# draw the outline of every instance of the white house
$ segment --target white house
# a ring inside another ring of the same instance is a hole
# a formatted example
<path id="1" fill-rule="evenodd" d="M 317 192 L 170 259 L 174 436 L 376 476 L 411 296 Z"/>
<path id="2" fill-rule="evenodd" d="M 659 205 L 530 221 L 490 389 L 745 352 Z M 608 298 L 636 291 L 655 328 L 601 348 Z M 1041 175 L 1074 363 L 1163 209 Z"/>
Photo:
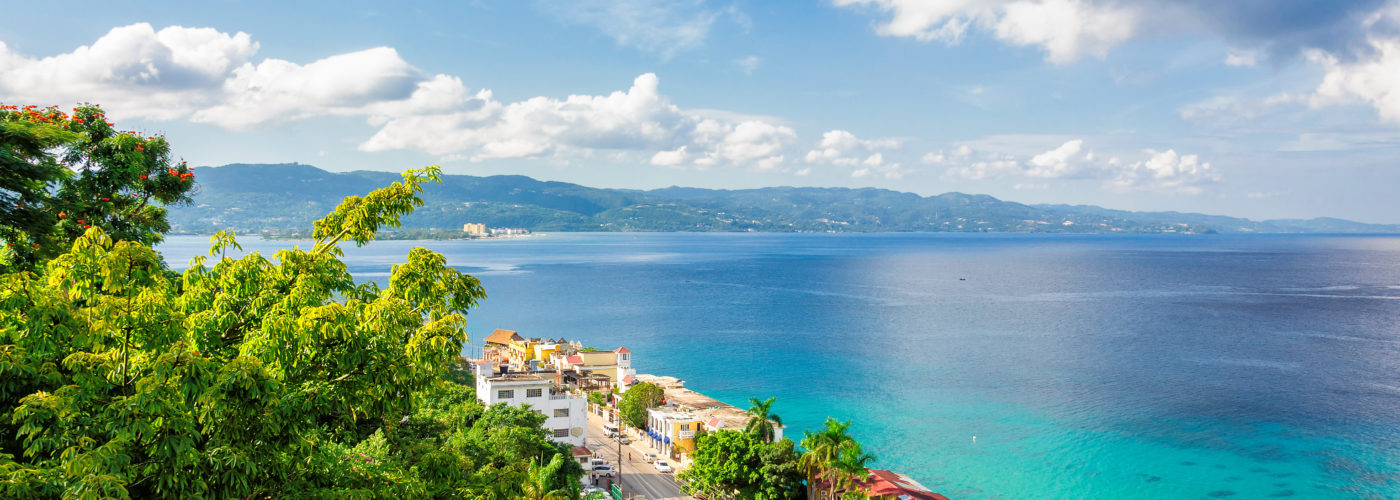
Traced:
<path id="1" fill-rule="evenodd" d="M 586 400 L 563 391 L 556 390 L 551 379 L 538 375 L 526 373 L 498 373 L 496 362 L 483 360 L 475 365 L 476 392 L 479 400 L 488 405 L 504 402 L 512 406 L 523 407 L 527 405 L 530 409 L 547 417 L 544 427 L 554 440 L 576 446 L 583 446 L 586 442 L 587 427 Z"/>

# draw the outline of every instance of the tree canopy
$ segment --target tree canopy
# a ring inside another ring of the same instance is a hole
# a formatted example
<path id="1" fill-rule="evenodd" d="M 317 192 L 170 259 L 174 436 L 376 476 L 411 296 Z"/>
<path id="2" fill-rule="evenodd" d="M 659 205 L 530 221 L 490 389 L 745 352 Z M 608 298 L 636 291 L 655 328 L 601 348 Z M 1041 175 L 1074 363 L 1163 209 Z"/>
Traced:
<path id="1" fill-rule="evenodd" d="M 52 107 L 0 105 L 0 238 L 6 245 L 0 252 L 0 271 L 33 269 L 69 249 L 70 245 L 89 228 L 100 228 L 113 240 L 155 245 L 169 229 L 164 206 L 186 202 L 195 183 L 186 163 L 172 161 L 170 145 L 161 135 L 143 136 L 135 131 L 118 131 L 99 107 L 91 105 L 76 107 L 71 115 Z"/>
<path id="2" fill-rule="evenodd" d="M 635 428 L 646 428 L 646 422 L 647 410 L 659 406 L 664 399 L 664 390 L 659 386 L 645 382 L 640 382 L 628 388 L 618 405 L 621 417 L 626 424 Z"/>
<path id="3" fill-rule="evenodd" d="M 270 259 L 255 252 L 235 259 L 226 254 L 241 249 L 231 233 L 214 235 L 208 257 L 196 257 L 181 274 L 169 273 L 150 243 L 159 226 L 131 223 L 121 205 L 93 205 L 91 220 L 67 250 L 33 270 L 0 274 L 0 409 L 0 498 L 262 498 L 273 497 L 513 499 L 534 491 L 540 499 L 576 490 L 581 470 L 568 456 L 568 446 L 550 442 L 541 426 L 545 416 L 502 405 L 483 409 L 461 376 L 448 376 L 465 339 L 465 313 L 486 295 L 477 280 L 448 266 L 442 255 L 417 247 L 392 271 L 386 287 L 355 282 L 340 259 L 342 241 L 365 244 L 420 203 L 421 184 L 439 177 L 436 166 L 405 173 L 401 182 L 360 197 L 350 197 L 315 226 L 316 244 L 281 250 Z M 131 240 L 112 236 L 124 230 L 135 232 Z"/>
<path id="4" fill-rule="evenodd" d="M 686 490 L 692 493 L 731 494 L 739 498 L 749 498 L 759 500 L 786 500 L 804 498 L 803 474 L 798 465 L 798 454 L 791 440 L 785 439 L 775 442 L 769 442 L 754 433 L 731 430 L 721 430 L 707 433 L 698 438 L 697 450 L 692 456 L 692 466 L 677 476 L 686 482 Z"/>

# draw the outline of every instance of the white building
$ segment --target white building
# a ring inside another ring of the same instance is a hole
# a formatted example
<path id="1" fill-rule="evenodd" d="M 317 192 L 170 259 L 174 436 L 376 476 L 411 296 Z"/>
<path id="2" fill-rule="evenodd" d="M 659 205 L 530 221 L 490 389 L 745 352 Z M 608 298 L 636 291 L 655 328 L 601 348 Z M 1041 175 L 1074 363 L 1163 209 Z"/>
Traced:
<path id="1" fill-rule="evenodd" d="M 512 406 L 523 407 L 528 405 L 529 409 L 547 416 L 544 427 L 553 440 L 582 447 L 586 442 L 587 429 L 586 400 L 563 391 L 556 390 L 551 379 L 539 375 L 524 373 L 499 373 L 495 361 L 478 361 L 474 370 L 477 398 L 488 406 L 503 402 Z"/>

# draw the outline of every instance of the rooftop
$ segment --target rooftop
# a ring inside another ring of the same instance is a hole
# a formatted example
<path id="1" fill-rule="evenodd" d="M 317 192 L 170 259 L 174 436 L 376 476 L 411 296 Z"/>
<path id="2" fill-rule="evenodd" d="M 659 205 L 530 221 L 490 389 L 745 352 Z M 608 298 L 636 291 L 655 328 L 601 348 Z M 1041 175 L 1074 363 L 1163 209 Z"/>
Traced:
<path id="1" fill-rule="evenodd" d="M 516 331 L 497 329 L 485 339 L 484 342 L 490 344 L 508 344 L 513 340 L 524 340 Z"/>

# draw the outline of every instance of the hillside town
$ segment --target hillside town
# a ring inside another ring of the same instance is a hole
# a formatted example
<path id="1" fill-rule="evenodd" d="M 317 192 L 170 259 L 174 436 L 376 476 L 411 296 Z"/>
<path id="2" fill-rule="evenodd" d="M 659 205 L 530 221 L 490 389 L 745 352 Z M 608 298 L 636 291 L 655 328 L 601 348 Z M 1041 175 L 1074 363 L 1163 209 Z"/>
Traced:
<path id="1" fill-rule="evenodd" d="M 691 467 L 702 434 L 724 430 L 745 431 L 754 418 L 750 412 L 686 388 L 683 380 L 674 377 L 635 373 L 633 352 L 625 347 L 602 351 L 564 338 L 525 337 L 513 330 L 497 329 L 485 338 L 480 358 L 471 360 L 478 400 L 490 406 L 499 403 L 528 408 L 547 417 L 544 428 L 556 441 L 574 446 L 574 456 L 588 473 L 584 479 L 588 487 L 609 490 L 617 482 L 627 498 L 697 498 L 684 495 L 674 475 Z M 872 499 L 927 500 L 948 500 L 907 476 L 890 471 L 871 468 L 868 477 L 854 486 Z M 627 390 L 641 383 L 659 387 L 664 395 L 659 405 L 646 409 L 645 428 L 630 428 L 617 412 Z M 785 427 L 775 419 L 767 421 L 772 430 L 771 441 L 783 440 Z M 828 499 L 821 490 L 809 498 Z"/>

